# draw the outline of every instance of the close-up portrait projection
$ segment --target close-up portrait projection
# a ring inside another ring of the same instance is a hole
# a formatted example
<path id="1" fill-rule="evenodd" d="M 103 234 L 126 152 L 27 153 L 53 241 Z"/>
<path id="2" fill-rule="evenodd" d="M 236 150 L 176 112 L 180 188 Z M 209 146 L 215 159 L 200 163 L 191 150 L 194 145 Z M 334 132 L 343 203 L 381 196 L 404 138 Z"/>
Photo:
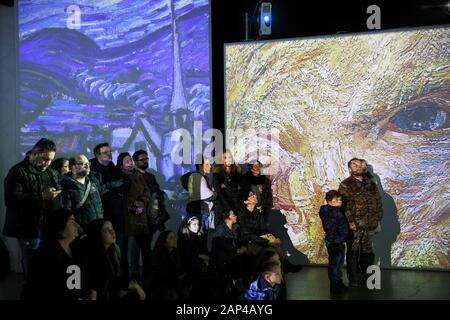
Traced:
<path id="1" fill-rule="evenodd" d="M 327 253 L 321 221 L 318 214 L 320 206 L 324 203 L 324 193 L 331 189 L 336 189 L 349 174 L 347 162 L 355 157 L 367 160 L 372 178 L 377 184 L 381 195 L 384 214 L 379 232 L 374 239 L 375 262 L 383 267 L 426 269 L 450 269 L 450 128 L 450 27 L 442 26 L 322 37 L 225 44 L 226 130 L 241 130 L 242 137 L 233 142 L 227 136 L 227 144 L 237 161 L 246 162 L 248 153 L 263 152 L 265 164 L 279 163 L 270 173 L 275 213 L 286 216 L 286 229 L 295 248 L 306 256 L 311 264 L 327 264 Z M 279 132 L 277 139 L 259 139 L 258 143 L 248 144 L 251 138 L 275 129 Z"/>
<path id="2" fill-rule="evenodd" d="M 132 152 L 141 149 L 148 151 L 150 168 L 159 174 L 158 179 L 167 191 L 174 190 L 179 184 L 179 175 L 184 172 L 183 168 L 172 163 L 170 156 L 174 143 L 171 139 L 173 131 L 182 128 L 192 131 L 194 121 L 202 121 L 202 130 L 207 130 L 210 126 L 209 6 L 208 0 L 154 0 L 150 1 L 94 0 L 29 1 L 19 0 L 18 5 L 20 101 L 19 109 L 20 129 L 20 150 L 23 156 L 42 136 L 55 141 L 59 155 L 82 153 L 92 157 L 94 145 L 106 141 L 111 144 L 114 160 L 122 150 Z"/>

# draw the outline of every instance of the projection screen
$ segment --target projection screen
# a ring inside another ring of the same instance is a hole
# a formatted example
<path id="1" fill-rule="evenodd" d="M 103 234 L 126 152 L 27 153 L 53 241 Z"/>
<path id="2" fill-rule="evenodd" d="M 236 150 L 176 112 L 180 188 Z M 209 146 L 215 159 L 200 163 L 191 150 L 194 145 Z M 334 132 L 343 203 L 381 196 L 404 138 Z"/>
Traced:
<path id="1" fill-rule="evenodd" d="M 172 132 L 178 129 L 185 129 L 192 132 L 194 121 L 201 121 L 203 132 L 211 127 L 210 92 L 209 0 L 154 0 L 150 1 L 112 0 L 65 0 L 55 1 L 35 0 L 31 1 L 19 0 L 18 5 L 19 28 L 20 108 L 20 147 L 22 156 L 42 137 L 53 139 L 57 145 L 57 156 L 85 153 L 89 158 L 93 157 L 93 148 L 97 143 L 109 142 L 114 152 L 113 159 L 121 152 L 146 149 L 150 156 L 150 166 L 157 175 L 157 179 L 164 189 L 175 196 L 180 193 L 179 175 L 190 168 L 177 167 L 171 160 L 170 154 L 175 142 L 171 141 Z"/>
<path id="2" fill-rule="evenodd" d="M 375 236 L 374 249 L 378 264 L 384 267 L 400 267 L 420 269 L 450 269 L 450 128 L 450 26 L 434 27 L 272 41 L 226 44 L 225 49 L 225 85 L 227 145 L 237 161 L 244 162 L 258 154 L 266 165 L 270 164 L 270 175 L 274 197 L 274 214 L 284 214 L 287 222 L 285 226 L 295 248 L 307 256 L 310 263 L 327 264 L 327 256 L 322 227 L 318 212 L 324 201 L 324 193 L 331 189 L 337 189 L 340 182 L 348 176 L 347 162 L 354 157 L 367 159 L 383 198 L 384 217 L 381 223 L 381 232 Z M 268 130 L 275 130 L 276 139 L 267 137 Z M 235 139 L 234 131 L 239 131 L 239 138 Z"/>

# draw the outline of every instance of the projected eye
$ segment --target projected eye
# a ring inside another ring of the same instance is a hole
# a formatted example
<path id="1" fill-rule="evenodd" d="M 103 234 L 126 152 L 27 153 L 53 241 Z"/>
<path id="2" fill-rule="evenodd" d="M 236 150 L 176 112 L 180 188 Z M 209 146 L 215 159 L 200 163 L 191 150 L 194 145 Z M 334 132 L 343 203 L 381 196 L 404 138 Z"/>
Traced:
<path id="1" fill-rule="evenodd" d="M 389 120 L 390 127 L 395 130 L 396 129 L 400 131 L 430 131 L 442 129 L 448 127 L 449 121 L 449 115 L 447 111 L 436 103 L 421 103 L 408 107 L 407 109 L 399 111 L 393 116 Z"/>

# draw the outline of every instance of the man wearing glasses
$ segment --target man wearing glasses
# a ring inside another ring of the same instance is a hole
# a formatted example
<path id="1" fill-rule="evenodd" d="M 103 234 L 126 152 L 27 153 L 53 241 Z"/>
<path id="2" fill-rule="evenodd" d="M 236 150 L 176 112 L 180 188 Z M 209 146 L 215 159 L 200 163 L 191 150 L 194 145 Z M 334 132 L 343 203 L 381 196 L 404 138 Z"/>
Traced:
<path id="1" fill-rule="evenodd" d="M 87 224 L 93 220 L 103 218 L 103 210 L 101 198 L 101 193 L 107 190 L 101 187 L 97 179 L 90 171 L 90 165 L 89 161 L 85 155 L 81 154 L 74 157 L 69 160 L 69 163 L 71 171 L 62 178 L 61 184 L 63 189 L 62 196 L 64 207 L 74 212 L 76 222 L 81 226 L 81 233 L 85 232 Z"/>
<path id="2" fill-rule="evenodd" d="M 27 157 L 22 161 L 11 168 L 5 180 L 5 194 L 6 218 L 3 233 L 5 236 L 18 238 L 22 253 L 22 267 L 25 274 L 27 273 L 30 260 L 33 255 L 39 246 L 41 230 L 46 217 L 55 210 L 62 207 L 61 194 L 61 187 L 59 183 L 59 175 L 50 165 L 55 156 L 56 151 L 56 147 L 54 142 L 46 138 L 42 138 L 36 143 Z"/>
<path id="3" fill-rule="evenodd" d="M 94 149 L 95 158 L 90 160 L 90 169 L 98 175 L 101 186 L 109 190 L 101 196 L 104 212 L 104 216 L 111 221 L 116 232 L 118 245 L 122 247 L 121 241 L 124 229 L 124 218 L 123 216 L 124 196 L 128 191 L 130 187 L 130 183 L 129 179 L 119 168 L 115 166 L 112 160 L 112 151 L 108 143 L 106 142 L 97 145 Z"/>
<path id="4" fill-rule="evenodd" d="M 165 207 L 164 202 L 164 197 L 165 193 L 161 189 L 154 175 L 147 171 L 149 164 L 149 158 L 147 152 L 144 150 L 139 150 L 134 153 L 132 157 L 135 164 L 136 169 L 137 173 L 143 176 L 146 183 L 150 190 L 152 196 L 151 197 L 150 217 L 149 221 L 150 241 L 157 229 L 161 231 L 165 230 L 165 223 L 171 218 Z"/>

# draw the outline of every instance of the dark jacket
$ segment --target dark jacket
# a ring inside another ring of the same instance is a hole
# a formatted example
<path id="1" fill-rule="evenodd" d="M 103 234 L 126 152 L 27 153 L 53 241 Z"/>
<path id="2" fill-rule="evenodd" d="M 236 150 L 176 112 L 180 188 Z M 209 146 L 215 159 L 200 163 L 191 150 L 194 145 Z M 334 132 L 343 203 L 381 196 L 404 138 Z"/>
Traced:
<path id="1" fill-rule="evenodd" d="M 239 224 L 234 224 L 231 231 L 224 223 L 218 225 L 213 234 L 212 247 L 211 253 L 212 257 L 216 260 L 218 264 L 224 264 L 229 263 L 237 256 L 237 251 L 242 245 L 240 238 Z"/>
<path id="2" fill-rule="evenodd" d="M 111 300 L 118 299 L 121 290 L 127 290 L 130 282 L 128 267 L 127 258 L 121 255 L 120 247 L 116 244 L 111 245 L 107 250 L 104 246 L 102 238 L 102 228 L 105 220 L 93 220 L 87 227 L 87 237 L 81 240 L 88 277 L 87 278 L 89 289 L 97 291 L 97 300 Z"/>
<path id="3" fill-rule="evenodd" d="M 208 253 L 205 235 L 203 234 L 199 235 L 188 231 L 188 234 L 182 233 L 179 234 L 177 243 L 180 257 L 184 270 L 188 273 L 193 274 L 193 276 L 198 273 L 205 271 L 206 267 L 202 259 L 198 257 L 201 254 L 208 255 Z"/>
<path id="4" fill-rule="evenodd" d="M 124 229 L 125 234 L 129 236 L 145 235 L 149 234 L 148 218 L 150 207 L 150 191 L 142 175 L 134 171 L 126 175 L 131 182 L 129 190 L 126 193 L 124 199 L 125 202 L 123 215 L 124 215 L 125 228 Z M 138 214 L 138 206 L 143 211 Z"/>
<path id="5" fill-rule="evenodd" d="M 251 283 L 249 288 L 244 294 L 243 300 L 248 300 L 257 301 L 268 300 L 277 300 L 278 295 L 280 286 L 276 284 L 273 288 L 261 275 L 256 280 Z"/>
<path id="6" fill-rule="evenodd" d="M 213 185 L 214 189 L 218 194 L 218 198 L 220 202 L 220 206 L 226 210 L 230 209 L 236 212 L 238 211 L 243 198 L 243 194 L 244 190 L 243 185 L 244 184 L 243 177 L 240 171 L 240 168 L 236 166 L 232 171 L 230 175 L 226 174 L 225 170 L 223 165 L 219 165 L 216 169 L 213 176 Z"/>
<path id="7" fill-rule="evenodd" d="M 109 191 L 101 196 L 105 219 L 108 218 L 112 223 L 116 232 L 121 233 L 124 231 L 124 194 L 126 194 L 130 187 L 130 180 L 121 170 L 112 163 L 107 166 L 100 164 L 96 158 L 91 159 L 91 170 L 100 175 L 100 184 Z"/>
<path id="8" fill-rule="evenodd" d="M 50 181 L 52 187 L 56 189 L 61 189 L 58 173 L 53 168 L 48 168 L 42 172 L 34 168 L 26 158 L 25 160 L 12 167 L 9 171 L 4 181 L 4 185 L 6 212 L 6 216 L 3 234 L 6 236 L 18 238 L 37 238 L 44 220 L 52 211 L 62 207 L 62 198 L 59 194 L 54 200 L 43 200 L 42 193 L 44 190 L 43 181 L 43 175 L 47 175 L 46 180 Z"/>
<path id="9" fill-rule="evenodd" d="M 267 226 L 266 220 L 264 219 L 264 215 L 261 209 L 255 206 L 252 213 L 247 208 L 243 206 L 239 212 L 238 211 L 239 224 L 241 228 L 240 230 L 241 238 L 244 241 L 248 243 L 253 243 L 259 245 L 266 246 L 270 242 L 266 239 L 259 237 L 269 233 Z"/>
<path id="10" fill-rule="evenodd" d="M 325 240 L 327 244 L 335 245 L 339 245 L 346 242 L 349 232 L 348 224 L 347 220 L 342 212 L 341 212 L 339 207 L 334 207 L 330 205 L 324 205 L 320 207 L 319 215 L 322 221 L 323 228 L 325 232 Z"/>
<path id="11" fill-rule="evenodd" d="M 86 269 L 81 257 L 81 249 L 77 240 L 71 243 L 72 258 L 66 253 L 58 241 L 42 242 L 40 246 L 31 260 L 26 282 L 23 288 L 22 299 L 57 300 L 75 300 L 86 296 L 89 290 L 85 276 L 86 274 Z M 67 279 L 74 274 L 67 273 L 67 268 L 72 265 L 76 265 L 80 267 L 81 284 L 81 289 L 69 289 L 67 286 Z"/>
<path id="12" fill-rule="evenodd" d="M 151 194 L 156 193 L 164 195 L 164 191 L 162 191 L 157 181 L 155 176 L 151 173 L 147 171 L 142 172 L 138 170 L 135 171 L 143 176 L 149 189 L 150 189 Z"/>
<path id="13" fill-rule="evenodd" d="M 160 187 L 157 181 L 155 176 L 147 171 L 143 172 L 136 170 L 135 173 L 143 177 L 145 181 L 151 196 L 150 200 L 149 217 L 148 221 L 151 230 L 153 225 L 155 225 L 159 228 L 164 228 L 165 223 L 170 219 L 170 215 L 165 207 L 165 193 Z"/>
<path id="14" fill-rule="evenodd" d="M 112 252 L 114 248 L 110 247 L 108 251 L 101 245 L 90 240 L 88 235 L 88 238 L 83 239 L 83 244 L 85 264 L 87 266 L 88 274 L 87 280 L 89 289 L 95 290 L 97 293 L 97 300 L 112 300 L 119 299 L 121 289 L 122 290 L 127 290 L 129 285 L 129 280 L 128 266 L 125 259 L 123 259 L 119 256 L 119 262 L 116 266 L 113 261 Z M 114 245 L 117 252 L 121 252 L 117 245 Z"/>
<path id="15" fill-rule="evenodd" d="M 175 292 L 180 295 L 185 284 L 181 276 L 185 273 L 180 259 L 178 250 L 176 249 L 170 251 L 163 247 L 157 247 L 153 250 L 150 261 L 148 283 L 148 290 L 150 293 L 151 299 L 162 300 L 170 299 L 170 296 Z"/>
<path id="16" fill-rule="evenodd" d="M 253 193 L 257 195 L 258 199 L 258 203 L 257 205 L 261 207 L 265 218 L 267 221 L 268 215 L 271 211 L 273 206 L 273 198 L 270 179 L 266 176 L 260 175 L 256 177 L 249 171 L 244 175 L 244 195 L 248 195 L 248 191 L 253 191 Z"/>
<path id="17" fill-rule="evenodd" d="M 75 217 L 80 226 L 85 230 L 88 223 L 93 220 L 103 218 L 103 208 L 101 198 L 101 188 L 98 180 L 91 174 L 87 177 L 84 185 L 74 179 L 69 174 L 62 177 L 61 183 L 63 190 L 62 194 L 63 206 L 70 210 L 75 210 L 79 205 L 84 197 L 87 186 L 90 181 L 91 185 L 89 194 L 85 202 L 75 213 Z"/>

